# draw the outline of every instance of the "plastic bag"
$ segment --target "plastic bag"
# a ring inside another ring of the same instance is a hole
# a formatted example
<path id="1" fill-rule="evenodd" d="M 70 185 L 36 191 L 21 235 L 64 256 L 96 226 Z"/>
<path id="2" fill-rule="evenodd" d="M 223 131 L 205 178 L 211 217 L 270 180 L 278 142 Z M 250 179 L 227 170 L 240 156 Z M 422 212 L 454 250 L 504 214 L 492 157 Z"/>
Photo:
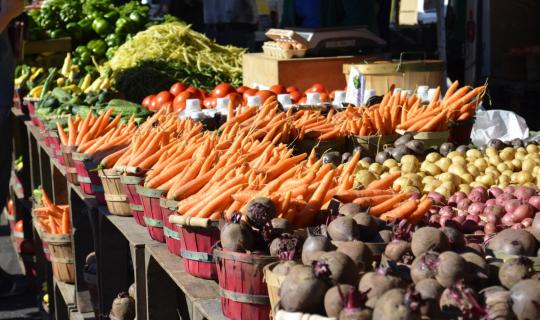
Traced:
<path id="1" fill-rule="evenodd" d="M 490 110 L 486 111 L 480 108 L 476 111 L 476 119 L 471 132 L 471 139 L 473 143 L 478 146 L 487 144 L 490 139 L 499 139 L 503 141 L 509 141 L 515 139 L 525 139 L 529 137 L 529 129 L 524 118 L 511 111 L 503 110 Z"/>

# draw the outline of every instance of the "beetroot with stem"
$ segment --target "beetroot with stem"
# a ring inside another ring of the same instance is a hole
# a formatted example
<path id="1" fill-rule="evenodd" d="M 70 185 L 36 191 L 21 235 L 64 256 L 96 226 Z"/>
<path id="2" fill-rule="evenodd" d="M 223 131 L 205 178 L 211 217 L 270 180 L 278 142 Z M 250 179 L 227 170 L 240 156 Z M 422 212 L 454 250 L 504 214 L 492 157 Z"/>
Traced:
<path id="1" fill-rule="evenodd" d="M 439 254 L 435 252 L 427 252 L 415 258 L 411 266 L 411 277 L 414 282 L 417 283 L 425 279 L 435 279 L 439 262 Z"/>
<path id="2" fill-rule="evenodd" d="M 385 249 L 384 254 L 386 258 L 392 261 L 405 263 L 407 264 L 411 263 L 414 258 L 411 249 L 411 245 L 409 242 L 402 240 L 393 240 L 387 245 Z"/>
<path id="3" fill-rule="evenodd" d="M 351 290 L 356 290 L 352 285 L 344 284 L 337 284 L 329 289 L 326 293 L 324 299 L 324 305 L 327 316 L 332 317 L 338 317 L 341 311 L 346 303 L 346 298 L 343 292 L 347 292 Z"/>
<path id="4" fill-rule="evenodd" d="M 367 292 L 359 292 L 354 288 L 349 290 L 346 294 L 345 304 L 339 315 L 338 320 L 370 320 L 372 317 L 372 313 L 371 309 L 365 307 L 365 303 L 367 300 Z"/>
<path id="5" fill-rule="evenodd" d="M 435 318 L 440 313 L 438 302 L 441 295 L 444 289 L 435 279 L 424 279 L 415 284 L 415 289 L 419 292 L 422 299 L 424 303 L 421 307 L 421 312 L 422 316 L 426 317 Z"/>
<path id="6" fill-rule="evenodd" d="M 444 251 L 449 247 L 448 240 L 445 234 L 441 231 L 435 228 L 431 227 L 424 227 L 415 231 L 412 236 L 411 247 L 412 251 L 415 256 L 419 256 L 423 253 L 430 251 L 435 251 L 440 252 Z"/>
<path id="7" fill-rule="evenodd" d="M 404 283 L 401 278 L 397 277 L 397 270 L 391 267 L 385 268 L 379 268 L 375 271 L 364 274 L 360 280 L 358 288 L 362 292 L 367 292 L 368 299 L 366 303 L 367 307 L 373 308 L 378 299 L 382 295 L 387 291 L 391 289 L 404 287 Z"/>
<path id="8" fill-rule="evenodd" d="M 246 211 L 246 217 L 249 224 L 258 229 L 262 229 L 265 224 L 266 224 L 276 216 L 276 208 L 274 203 L 271 199 L 263 197 L 259 197 L 252 200 L 247 204 Z"/>
<path id="9" fill-rule="evenodd" d="M 356 222 L 352 217 L 348 216 L 339 216 L 330 223 L 327 228 L 328 233 L 331 239 L 337 241 L 350 241 L 358 238 L 360 231 L 360 229 Z"/>
<path id="10" fill-rule="evenodd" d="M 330 279 L 337 283 L 341 283 L 355 285 L 358 283 L 358 279 L 359 275 L 358 268 L 351 258 L 345 254 L 337 251 L 331 251 L 329 252 L 324 252 L 319 255 L 317 259 L 314 263 L 316 263 L 327 266 L 330 271 Z"/>
<path id="11" fill-rule="evenodd" d="M 540 280 L 527 279 L 519 282 L 510 289 L 511 298 L 513 303 L 512 309 L 519 320 L 540 319 Z"/>
<path id="12" fill-rule="evenodd" d="M 220 238 L 222 247 L 226 250 L 237 252 L 242 252 L 249 251 L 253 249 L 254 242 L 254 238 L 253 231 L 251 228 L 241 221 L 241 214 L 238 212 L 234 212 L 231 223 L 226 224 L 222 229 L 220 234 Z"/>
<path id="13" fill-rule="evenodd" d="M 326 235 L 323 235 L 323 231 L 319 229 L 308 229 L 308 233 L 309 235 L 303 244 L 302 251 L 302 256 L 301 256 L 303 264 L 307 265 L 311 265 L 311 262 L 316 259 L 317 254 L 324 251 L 329 251 L 334 249 L 335 247 L 331 242 Z"/>
<path id="14" fill-rule="evenodd" d="M 410 286 L 406 289 L 392 289 L 383 294 L 376 304 L 373 311 L 373 320 L 385 320 L 418 319 L 420 318 L 420 310 L 423 303 L 421 295 L 415 290 L 414 286 Z"/>
<path id="15" fill-rule="evenodd" d="M 480 303 L 474 290 L 468 287 L 461 281 L 442 291 L 443 292 L 439 302 L 443 318 L 448 319 L 456 319 L 473 320 L 480 319 L 486 315 L 486 310 Z"/>
<path id="16" fill-rule="evenodd" d="M 520 257 L 507 260 L 502 264 L 499 270 L 498 276 L 500 281 L 503 286 L 509 289 L 513 287 L 516 283 L 524 279 L 530 278 L 534 274 L 533 265 L 532 261 L 526 257 Z"/>
<path id="17" fill-rule="evenodd" d="M 499 320 L 514 319 L 515 317 L 512 310 L 512 303 L 510 295 L 510 292 L 501 287 L 490 287 L 481 291 L 485 298 L 486 311 L 487 313 L 486 318 L 488 319 Z"/>
<path id="18" fill-rule="evenodd" d="M 407 219 L 403 219 L 399 221 L 398 222 L 397 220 L 392 229 L 392 239 L 395 240 L 401 240 L 408 241 L 410 242 L 412 237 L 414 226 L 413 224 L 409 223 Z"/>

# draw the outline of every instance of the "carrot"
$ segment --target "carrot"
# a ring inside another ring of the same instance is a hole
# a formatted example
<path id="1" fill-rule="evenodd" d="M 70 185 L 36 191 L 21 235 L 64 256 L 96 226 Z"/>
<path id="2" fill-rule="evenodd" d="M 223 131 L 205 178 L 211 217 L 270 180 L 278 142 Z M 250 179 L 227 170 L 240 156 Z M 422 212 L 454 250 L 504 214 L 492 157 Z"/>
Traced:
<path id="1" fill-rule="evenodd" d="M 396 205 L 402 201 L 408 199 L 411 195 L 406 193 L 404 194 L 398 194 L 387 200 L 375 206 L 370 208 L 369 212 L 371 215 L 378 216 L 382 215 L 382 214 L 391 209 Z"/>
<path id="2" fill-rule="evenodd" d="M 80 129 L 76 139 L 75 144 L 78 145 L 81 143 L 83 137 L 88 131 L 90 127 L 90 121 L 93 117 L 91 113 L 88 113 L 88 114 L 82 123 L 81 129 Z"/>
<path id="3" fill-rule="evenodd" d="M 324 203 L 323 202 L 327 193 L 330 188 L 334 175 L 334 171 L 332 170 L 326 174 L 321 182 L 315 191 L 311 196 L 306 206 L 302 211 L 298 217 L 297 215 L 298 220 L 293 221 L 295 225 L 304 227 L 308 225 L 312 220 L 314 215 L 321 207 Z"/>
<path id="4" fill-rule="evenodd" d="M 418 131 L 423 132 L 429 132 L 436 131 L 437 128 L 443 123 L 446 118 L 446 114 L 445 112 L 441 112 L 441 113 L 431 119 L 418 130 Z"/>
<path id="5" fill-rule="evenodd" d="M 209 202 L 202 208 L 196 216 L 198 217 L 205 218 L 209 217 L 211 213 L 215 210 L 215 208 L 226 203 L 228 207 L 233 201 L 232 195 L 238 191 L 243 187 L 238 185 L 224 192 L 215 198 L 211 198 Z"/>
<path id="6" fill-rule="evenodd" d="M 466 113 L 462 113 L 458 118 L 458 120 L 466 120 L 472 117 L 472 114 L 469 112 L 464 112 Z"/>
<path id="7" fill-rule="evenodd" d="M 56 226 L 56 224 L 52 215 L 50 216 L 49 217 L 49 224 L 51 232 L 51 234 L 58 234 L 58 230 Z"/>
<path id="8" fill-rule="evenodd" d="M 294 166 L 294 165 L 303 160 L 307 157 L 307 153 L 302 153 L 302 154 L 282 160 L 268 170 L 267 175 L 270 180 L 274 179 Z"/>
<path id="9" fill-rule="evenodd" d="M 444 102 L 451 96 L 452 96 L 458 87 L 459 85 L 459 81 L 457 80 L 456 79 L 448 89 L 446 92 L 444 97 L 443 98 L 443 102 Z"/>
<path id="10" fill-rule="evenodd" d="M 59 137 L 62 145 L 68 145 L 68 136 L 65 132 L 61 125 L 58 122 L 56 123 Z"/>
<path id="11" fill-rule="evenodd" d="M 64 234 L 69 234 L 70 232 L 70 222 L 69 211 L 65 210 L 63 212 L 62 218 L 61 233 Z"/>
<path id="12" fill-rule="evenodd" d="M 395 180 L 397 179 L 401 176 L 401 172 L 394 172 L 396 173 L 389 174 L 385 177 L 381 179 L 372 182 L 364 189 L 367 190 L 378 190 L 376 189 L 382 190 L 390 188 Z"/>
<path id="13" fill-rule="evenodd" d="M 363 208 L 367 208 L 380 204 L 385 201 L 393 197 L 393 195 L 389 194 L 387 195 L 382 195 L 367 197 L 363 197 L 355 199 L 352 202 L 359 205 Z"/>
<path id="14" fill-rule="evenodd" d="M 409 215 L 408 219 L 412 222 L 416 222 L 424 217 L 431 207 L 432 205 L 432 200 L 428 198 L 427 199 L 421 200 L 416 210 Z"/>
<path id="15" fill-rule="evenodd" d="M 391 210 L 384 213 L 380 216 L 381 219 L 387 221 L 389 220 L 402 219 L 406 218 L 416 210 L 418 206 L 418 204 L 416 200 L 409 200 L 405 202 L 400 204 L 399 205 L 399 206 Z"/>
<path id="16" fill-rule="evenodd" d="M 75 145 L 76 137 L 76 130 L 75 126 L 71 117 L 68 117 L 68 146 L 72 146 Z"/>
<path id="17" fill-rule="evenodd" d="M 107 156 L 101 160 L 101 165 L 105 168 L 112 168 L 120 158 L 122 156 L 128 151 L 129 147 L 125 147 Z"/>

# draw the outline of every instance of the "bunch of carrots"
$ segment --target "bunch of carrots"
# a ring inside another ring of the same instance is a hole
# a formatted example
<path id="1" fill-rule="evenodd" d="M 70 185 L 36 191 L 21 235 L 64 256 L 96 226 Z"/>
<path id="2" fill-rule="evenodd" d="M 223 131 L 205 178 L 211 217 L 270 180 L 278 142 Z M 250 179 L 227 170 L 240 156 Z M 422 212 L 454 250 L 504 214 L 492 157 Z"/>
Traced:
<path id="1" fill-rule="evenodd" d="M 55 205 L 50 199 L 44 191 L 42 192 L 41 201 L 43 207 L 33 209 L 37 215 L 38 222 L 43 231 L 49 234 L 69 234 L 71 231 L 71 227 L 69 205 Z"/>

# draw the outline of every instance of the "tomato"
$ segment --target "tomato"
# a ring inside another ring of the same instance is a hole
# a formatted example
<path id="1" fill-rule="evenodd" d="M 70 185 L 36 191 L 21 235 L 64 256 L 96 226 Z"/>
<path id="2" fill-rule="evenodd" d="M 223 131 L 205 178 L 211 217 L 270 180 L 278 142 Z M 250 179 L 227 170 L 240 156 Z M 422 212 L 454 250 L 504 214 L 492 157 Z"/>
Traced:
<path id="1" fill-rule="evenodd" d="M 262 104 L 269 98 L 272 96 L 276 96 L 277 95 L 273 92 L 269 90 L 261 90 L 257 92 L 256 95 L 260 97 L 261 103 Z"/>
<path id="2" fill-rule="evenodd" d="M 14 230 L 14 231 L 19 232 L 23 232 L 23 220 L 19 220 L 15 223 Z"/>
<path id="3" fill-rule="evenodd" d="M 211 109 L 216 107 L 217 99 L 214 97 L 205 97 L 203 101 L 203 107 L 207 109 Z"/>
<path id="4" fill-rule="evenodd" d="M 217 98 L 221 98 L 226 96 L 227 95 L 232 92 L 235 92 L 235 90 L 230 84 L 226 83 L 222 83 L 218 85 L 217 85 L 212 92 L 212 96 Z"/>
<path id="5" fill-rule="evenodd" d="M 326 92 L 322 92 L 321 94 L 320 92 L 320 101 L 323 102 L 331 102 L 331 101 L 328 94 Z"/>
<path id="6" fill-rule="evenodd" d="M 34 246 L 32 241 L 27 239 L 25 239 L 20 243 L 19 250 L 20 252 L 24 254 L 33 255 L 34 253 Z"/>
<path id="7" fill-rule="evenodd" d="M 229 93 L 227 96 L 232 103 L 234 107 L 236 107 L 242 103 L 242 96 L 238 93 L 236 93 L 232 92 L 234 93 Z"/>
<path id="8" fill-rule="evenodd" d="M 204 98 L 204 96 L 202 92 L 197 88 L 190 86 L 186 91 L 191 93 L 192 94 L 192 98 L 194 98 L 198 99 L 202 101 Z"/>
<path id="9" fill-rule="evenodd" d="M 184 91 L 175 98 L 173 102 L 173 107 L 175 111 L 181 110 L 185 109 L 186 104 L 186 100 L 194 98 L 194 94 L 188 91 Z"/>
<path id="10" fill-rule="evenodd" d="M 170 93 L 175 96 L 179 95 L 181 93 L 187 89 L 186 85 L 180 82 L 176 82 L 178 83 L 173 84 L 169 90 Z"/>
<path id="11" fill-rule="evenodd" d="M 291 99 L 293 103 L 296 103 L 302 98 L 302 94 L 300 92 L 296 91 L 293 91 L 289 93 L 291 97 Z"/>
<path id="12" fill-rule="evenodd" d="M 211 94 L 207 92 L 207 91 L 203 89 L 199 89 L 200 93 L 201 92 L 203 99 L 209 97 L 211 97 Z"/>
<path id="13" fill-rule="evenodd" d="M 316 83 L 312 85 L 312 87 L 306 90 L 306 94 L 308 92 L 316 92 L 321 93 L 326 92 L 326 90 L 323 85 L 319 83 Z"/>
<path id="14" fill-rule="evenodd" d="M 149 109 L 151 102 L 155 99 L 155 95 L 150 95 L 146 97 L 145 97 L 143 101 L 142 102 L 142 106 L 147 109 Z"/>
<path id="15" fill-rule="evenodd" d="M 247 90 L 251 89 L 251 88 L 241 85 L 243 86 L 238 87 L 236 90 L 236 92 L 242 94 Z"/>
<path id="16" fill-rule="evenodd" d="M 150 111 L 157 111 L 159 108 L 157 104 L 157 100 L 155 97 L 151 102 L 149 108 Z"/>
<path id="17" fill-rule="evenodd" d="M 172 108 L 172 104 L 173 102 L 171 101 L 169 101 L 165 103 L 160 107 L 160 109 L 164 109 L 168 110 Z"/>
<path id="18" fill-rule="evenodd" d="M 247 102 L 247 97 L 249 96 L 253 96 L 257 94 L 257 90 L 253 89 L 249 89 L 245 91 L 244 90 L 243 97 L 243 104 L 246 104 Z"/>
<path id="19" fill-rule="evenodd" d="M 161 91 L 156 97 L 156 105 L 158 109 L 168 102 L 172 102 L 174 98 L 174 96 L 168 91 Z"/>
<path id="20" fill-rule="evenodd" d="M 303 97 L 296 103 L 301 104 L 305 104 L 307 100 L 307 97 Z"/>
<path id="21" fill-rule="evenodd" d="M 296 87 L 292 86 L 290 86 L 286 88 L 286 92 L 289 93 L 293 92 L 297 92 L 299 91 Z"/>
<path id="22" fill-rule="evenodd" d="M 14 204 L 12 199 L 9 199 L 7 203 L 7 210 L 9 214 L 10 215 L 14 215 L 15 210 L 14 208 Z"/>
<path id="23" fill-rule="evenodd" d="M 335 97 L 335 94 L 336 90 L 332 90 L 329 94 L 329 96 L 330 100 L 331 100 L 333 101 Z"/>
<path id="24" fill-rule="evenodd" d="M 277 84 L 272 86 L 268 89 L 276 94 L 280 94 L 287 93 L 286 88 L 282 85 Z"/>

